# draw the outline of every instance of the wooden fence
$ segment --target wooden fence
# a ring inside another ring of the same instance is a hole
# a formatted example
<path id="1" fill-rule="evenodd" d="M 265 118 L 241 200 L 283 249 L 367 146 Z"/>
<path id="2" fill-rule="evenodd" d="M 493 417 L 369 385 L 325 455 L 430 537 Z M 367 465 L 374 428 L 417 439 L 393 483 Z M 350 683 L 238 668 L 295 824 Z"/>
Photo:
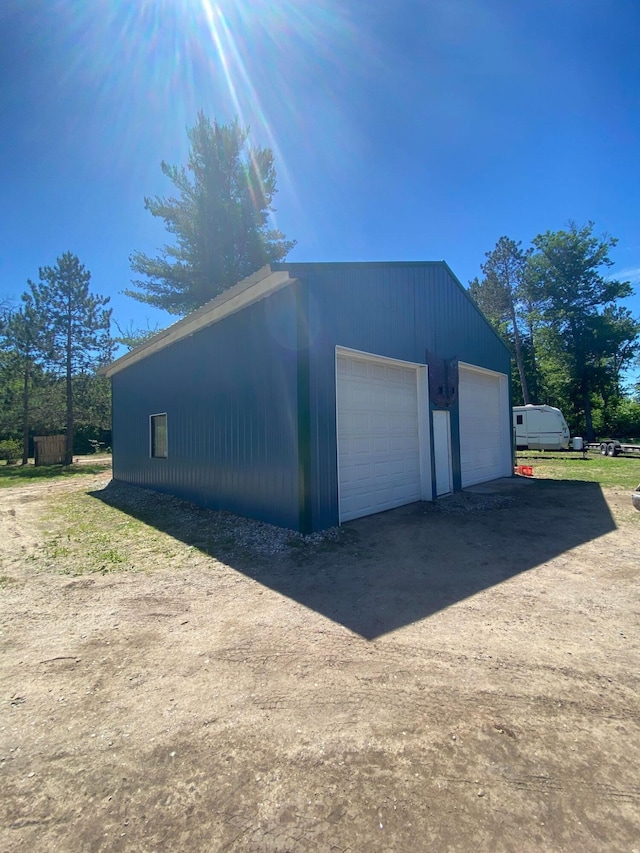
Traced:
<path id="1" fill-rule="evenodd" d="M 36 466 L 43 465 L 63 464 L 65 452 L 65 435 L 51 435 L 49 436 L 38 436 L 34 437 L 34 453 Z"/>

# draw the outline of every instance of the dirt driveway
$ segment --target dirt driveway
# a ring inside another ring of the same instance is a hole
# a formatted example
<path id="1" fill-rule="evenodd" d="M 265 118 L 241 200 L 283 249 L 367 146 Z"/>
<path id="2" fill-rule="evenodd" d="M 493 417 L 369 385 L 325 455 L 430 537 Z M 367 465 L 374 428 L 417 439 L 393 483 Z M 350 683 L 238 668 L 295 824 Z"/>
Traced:
<path id="1" fill-rule="evenodd" d="M 640 518 L 626 493 L 603 492 L 590 483 L 511 480 L 431 505 L 419 504 L 346 525 L 339 536 L 308 543 L 278 533 L 266 549 L 250 524 L 236 537 L 231 523 L 167 498 L 111 485 L 107 474 L 5 489 L 0 492 L 1 627 L 0 700 L 0 851 L 254 851 L 262 853 L 414 851 L 640 851 Z"/>

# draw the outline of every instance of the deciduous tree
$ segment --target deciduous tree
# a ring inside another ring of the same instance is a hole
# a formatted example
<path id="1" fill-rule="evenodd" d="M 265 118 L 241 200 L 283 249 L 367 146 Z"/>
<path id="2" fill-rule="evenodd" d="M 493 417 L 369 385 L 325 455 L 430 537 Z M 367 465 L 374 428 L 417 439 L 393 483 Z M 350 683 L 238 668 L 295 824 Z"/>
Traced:
<path id="1" fill-rule="evenodd" d="M 547 357 L 554 360 L 567 379 L 576 404 L 583 412 L 587 440 L 595 438 L 592 411 L 594 394 L 601 392 L 605 382 L 619 377 L 620 369 L 632 359 L 633 346 L 640 332 L 640 326 L 625 309 L 621 309 L 616 302 L 632 294 L 631 284 L 605 275 L 613 263 L 609 253 L 618 241 L 613 237 L 593 235 L 594 224 L 590 222 L 581 227 L 571 222 L 568 229 L 539 235 L 532 241 L 534 250 L 527 262 L 527 286 L 544 332 L 539 338 L 545 345 Z"/>

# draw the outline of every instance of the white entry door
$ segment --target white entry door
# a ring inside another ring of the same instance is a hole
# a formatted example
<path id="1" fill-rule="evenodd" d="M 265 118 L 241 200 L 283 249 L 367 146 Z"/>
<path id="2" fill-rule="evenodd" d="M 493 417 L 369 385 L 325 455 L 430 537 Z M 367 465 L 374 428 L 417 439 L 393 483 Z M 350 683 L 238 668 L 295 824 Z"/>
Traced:
<path id="1" fill-rule="evenodd" d="M 452 481 L 450 413 L 446 411 L 433 411 L 433 439 L 435 464 L 436 492 L 437 496 L 448 494 L 452 491 L 453 486 Z"/>
<path id="2" fill-rule="evenodd" d="M 337 352 L 337 424 L 339 517 L 342 522 L 421 500 L 430 487 L 424 472 L 428 451 L 427 434 L 419 408 L 424 408 L 426 417 L 426 401 L 419 407 L 419 367 L 392 360 Z M 426 395 L 426 372 L 424 384 Z"/>

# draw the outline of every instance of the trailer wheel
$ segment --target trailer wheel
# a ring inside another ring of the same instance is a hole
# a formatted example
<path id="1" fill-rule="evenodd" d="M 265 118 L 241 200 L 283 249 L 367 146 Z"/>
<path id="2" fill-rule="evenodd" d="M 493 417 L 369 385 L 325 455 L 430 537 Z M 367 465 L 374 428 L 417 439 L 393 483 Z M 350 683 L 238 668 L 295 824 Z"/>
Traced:
<path id="1" fill-rule="evenodd" d="M 616 446 L 613 442 L 610 442 L 607 446 L 607 455 L 610 457 L 614 457 L 617 455 L 617 451 Z"/>
<path id="2" fill-rule="evenodd" d="M 603 442 L 603 443 L 600 444 L 600 453 L 602 456 L 606 456 L 608 448 L 607 449 L 607 444 Z"/>

